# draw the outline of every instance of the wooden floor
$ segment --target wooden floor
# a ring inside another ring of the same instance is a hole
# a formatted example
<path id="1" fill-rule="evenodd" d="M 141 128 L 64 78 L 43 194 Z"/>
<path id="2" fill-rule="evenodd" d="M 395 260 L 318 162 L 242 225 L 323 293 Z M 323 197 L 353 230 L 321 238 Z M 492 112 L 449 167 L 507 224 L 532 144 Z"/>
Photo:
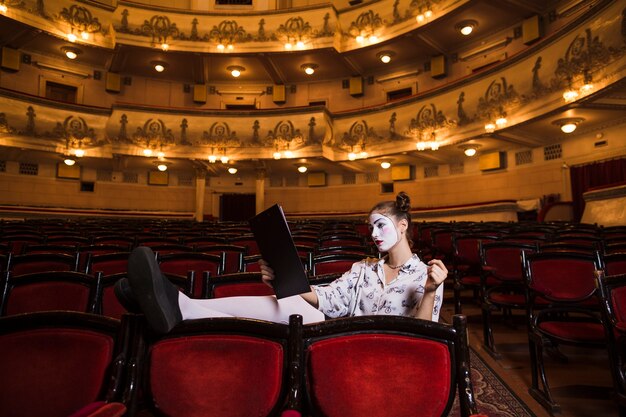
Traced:
<path id="1" fill-rule="evenodd" d="M 547 375 L 554 399 L 561 405 L 562 411 L 556 416 L 571 417 L 614 417 L 618 415 L 617 407 L 610 398 L 612 383 L 607 352 L 603 349 L 586 349 L 563 346 L 559 349 L 568 357 L 568 363 L 560 363 L 546 355 Z M 551 415 L 528 394 L 528 388 L 531 384 L 531 378 L 527 331 L 524 318 L 520 312 L 514 321 L 516 326 L 505 323 L 496 312 L 493 316 L 494 337 L 497 349 L 501 355 L 500 359 L 494 359 L 482 348 L 482 316 L 480 307 L 470 299 L 471 292 L 464 292 L 463 313 L 468 317 L 470 345 L 484 360 L 526 404 L 538 417 L 547 417 Z M 446 291 L 441 317 L 447 321 L 454 313 L 452 291 Z"/>

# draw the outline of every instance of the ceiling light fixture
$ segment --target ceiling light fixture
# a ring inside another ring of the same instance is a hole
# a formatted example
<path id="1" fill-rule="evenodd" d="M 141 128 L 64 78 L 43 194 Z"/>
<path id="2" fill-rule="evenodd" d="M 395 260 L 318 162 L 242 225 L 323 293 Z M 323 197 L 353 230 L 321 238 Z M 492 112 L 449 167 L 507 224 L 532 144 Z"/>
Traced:
<path id="1" fill-rule="evenodd" d="M 393 159 L 385 158 L 378 160 L 380 163 L 380 167 L 385 170 L 390 168 L 393 161 Z"/>
<path id="2" fill-rule="evenodd" d="M 228 66 L 227 69 L 230 72 L 232 76 L 236 78 L 240 76 L 243 71 L 245 71 L 245 68 L 241 66 L 235 65 L 231 65 L 233 66 Z"/>
<path id="3" fill-rule="evenodd" d="M 74 154 L 76 157 L 80 158 L 84 156 L 85 155 L 85 151 L 82 149 L 75 149 Z"/>
<path id="4" fill-rule="evenodd" d="M 276 161 L 277 160 L 281 159 L 282 155 L 280 152 L 277 151 L 273 153 L 273 157 Z"/>
<path id="5" fill-rule="evenodd" d="M 382 51 L 377 54 L 377 58 L 382 62 L 385 63 L 385 64 L 390 62 L 392 58 L 395 54 L 393 51 Z"/>
<path id="6" fill-rule="evenodd" d="M 62 47 L 61 50 L 63 51 L 67 58 L 72 60 L 76 59 L 78 55 L 79 55 L 83 52 L 79 49 L 74 47 L 65 46 L 67 47 Z"/>
<path id="7" fill-rule="evenodd" d="M 552 123 L 560 128 L 562 132 L 568 134 L 574 132 L 579 124 L 586 120 L 582 118 L 562 118 L 564 119 L 559 119 L 552 122 Z"/>
<path id="8" fill-rule="evenodd" d="M 308 75 L 312 75 L 318 67 L 318 65 L 316 64 L 311 63 L 307 63 L 302 65 L 301 64 L 301 69 Z"/>
<path id="9" fill-rule="evenodd" d="M 168 51 L 169 49 L 169 44 L 168 44 L 164 42 L 160 46 L 163 51 Z"/>
<path id="10" fill-rule="evenodd" d="M 7 8 L 6 4 L 2 3 L 0 5 L 0 13 L 6 13 L 8 10 L 8 6 Z"/>
<path id="11" fill-rule="evenodd" d="M 152 150 L 148 148 L 145 148 L 143 151 L 144 156 L 149 157 L 152 155 Z"/>
<path id="12" fill-rule="evenodd" d="M 216 156 L 212 154 L 208 156 L 208 159 L 210 163 L 215 163 L 217 160 L 217 156 Z"/>
<path id="13" fill-rule="evenodd" d="M 164 62 L 160 61 L 152 61 L 151 63 L 156 71 L 160 73 L 164 71 L 168 66 L 168 64 Z"/>
<path id="14" fill-rule="evenodd" d="M 475 156 L 477 152 L 477 149 L 481 147 L 481 145 L 477 144 L 465 144 L 458 147 L 463 150 L 465 155 L 469 157 Z"/>
<path id="15" fill-rule="evenodd" d="M 73 44 L 77 39 L 76 35 L 72 33 L 68 33 L 67 36 L 68 41 L 72 42 Z"/>
<path id="16" fill-rule="evenodd" d="M 466 20 L 458 23 L 455 27 L 455 29 L 461 33 L 462 35 L 467 36 L 471 34 L 478 25 L 478 23 L 474 20 Z"/>

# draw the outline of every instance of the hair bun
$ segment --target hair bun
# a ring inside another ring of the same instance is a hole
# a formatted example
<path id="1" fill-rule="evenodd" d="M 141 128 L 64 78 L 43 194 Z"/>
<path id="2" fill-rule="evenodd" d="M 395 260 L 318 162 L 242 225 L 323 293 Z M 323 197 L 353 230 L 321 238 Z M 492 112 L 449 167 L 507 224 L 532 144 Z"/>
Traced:
<path id="1" fill-rule="evenodd" d="M 397 194 L 396 199 L 396 206 L 400 211 L 405 212 L 409 212 L 411 208 L 410 201 L 410 197 L 404 192 L 402 191 Z"/>

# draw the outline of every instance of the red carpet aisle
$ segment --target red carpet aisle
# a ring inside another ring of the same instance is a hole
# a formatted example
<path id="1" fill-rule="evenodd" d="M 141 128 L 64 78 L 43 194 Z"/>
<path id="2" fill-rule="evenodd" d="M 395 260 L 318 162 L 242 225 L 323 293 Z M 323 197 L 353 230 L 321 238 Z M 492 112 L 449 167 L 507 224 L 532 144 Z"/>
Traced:
<path id="1" fill-rule="evenodd" d="M 490 417 L 536 417 L 513 392 L 482 360 L 472 349 L 470 349 L 471 377 L 479 413 L 484 414 Z M 457 402 L 456 401 L 448 417 L 456 417 L 460 415 Z"/>

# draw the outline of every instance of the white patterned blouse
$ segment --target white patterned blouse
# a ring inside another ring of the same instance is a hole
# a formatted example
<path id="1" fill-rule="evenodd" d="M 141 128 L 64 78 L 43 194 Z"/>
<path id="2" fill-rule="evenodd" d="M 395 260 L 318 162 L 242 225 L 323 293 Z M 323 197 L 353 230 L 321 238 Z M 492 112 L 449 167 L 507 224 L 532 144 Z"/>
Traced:
<path id="1" fill-rule="evenodd" d="M 318 296 L 318 309 L 328 317 L 333 318 L 350 316 L 385 315 L 416 316 L 424 293 L 424 288 L 427 278 L 427 266 L 416 254 L 399 269 L 397 278 L 385 285 L 384 268 L 384 259 L 368 258 L 353 264 L 350 270 L 334 281 L 328 284 L 311 286 Z M 435 300 L 432 315 L 432 321 L 438 321 L 443 298 L 443 284 L 436 289 Z"/>

